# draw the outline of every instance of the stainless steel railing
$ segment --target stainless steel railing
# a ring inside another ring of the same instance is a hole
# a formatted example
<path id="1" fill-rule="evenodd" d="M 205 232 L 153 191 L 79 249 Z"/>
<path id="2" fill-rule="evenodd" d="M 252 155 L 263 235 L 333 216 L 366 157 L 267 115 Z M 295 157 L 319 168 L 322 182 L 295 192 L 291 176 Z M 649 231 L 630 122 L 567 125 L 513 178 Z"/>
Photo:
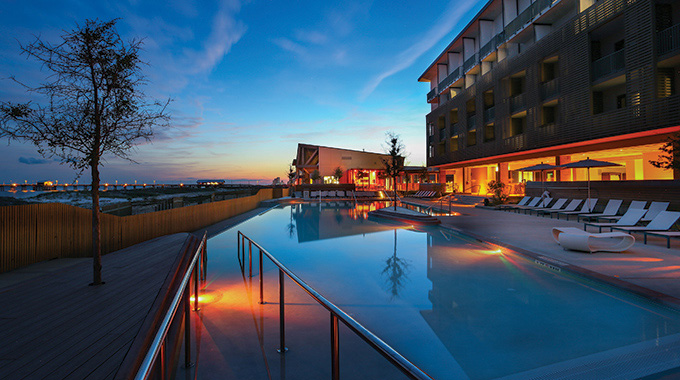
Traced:
<path id="1" fill-rule="evenodd" d="M 206 248 L 207 242 L 207 230 L 203 236 L 199 245 L 193 253 L 193 257 L 183 277 L 179 287 L 171 302 L 170 306 L 163 319 L 145 357 L 140 366 L 134 380 L 145 380 L 152 376 L 152 372 L 160 353 L 165 351 L 165 343 L 168 332 L 181 302 L 184 297 L 185 324 L 184 328 L 185 334 L 185 366 L 188 367 L 192 366 L 191 359 L 191 349 L 190 330 L 188 324 L 190 320 L 191 297 L 191 290 L 189 286 L 192 274 L 194 277 L 194 311 L 198 311 L 198 293 L 199 281 L 205 281 L 207 273 L 207 252 Z M 166 378 L 165 373 L 165 365 L 161 365 L 161 371 L 160 378 Z"/>
<path id="2" fill-rule="evenodd" d="M 237 232 L 237 252 L 242 271 L 245 275 L 246 253 L 246 240 L 248 244 L 248 276 L 252 279 L 253 246 L 259 250 L 259 303 L 264 304 L 263 257 L 267 256 L 279 270 L 279 322 L 280 326 L 278 351 L 283 354 L 287 351 L 285 340 L 285 277 L 287 276 L 322 306 L 330 312 L 331 326 L 332 380 L 338 380 L 340 371 L 339 364 L 339 320 L 407 376 L 412 379 L 433 379 L 413 364 L 382 340 L 311 287 L 281 263 L 269 252 L 240 231 Z"/>

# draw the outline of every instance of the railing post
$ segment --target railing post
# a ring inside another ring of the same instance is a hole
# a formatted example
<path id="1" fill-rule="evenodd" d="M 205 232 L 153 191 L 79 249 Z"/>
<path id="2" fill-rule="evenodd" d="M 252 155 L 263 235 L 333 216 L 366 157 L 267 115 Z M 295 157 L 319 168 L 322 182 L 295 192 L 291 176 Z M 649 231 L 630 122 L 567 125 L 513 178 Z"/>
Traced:
<path id="1" fill-rule="evenodd" d="M 260 286 L 259 290 L 260 300 L 259 304 L 264 304 L 263 297 L 263 253 L 261 247 L 259 250 L 259 286 Z"/>
<path id="2" fill-rule="evenodd" d="M 202 254 L 203 262 L 203 281 L 205 282 L 207 279 L 207 240 L 204 241 L 203 252 L 203 256 Z"/>
<path id="3" fill-rule="evenodd" d="M 200 310 L 198 305 L 199 291 L 198 270 L 198 268 L 194 267 L 194 311 L 197 311 L 196 312 Z"/>
<path id="4" fill-rule="evenodd" d="M 191 354 L 190 319 L 190 307 L 191 302 L 190 297 L 190 289 L 185 289 L 185 305 L 184 309 L 185 315 L 185 351 L 185 368 L 188 368 L 192 366 L 191 359 Z"/>
<path id="5" fill-rule="evenodd" d="M 331 346 L 332 368 L 332 380 L 339 380 L 339 334 L 338 317 L 331 312 Z"/>
<path id="6" fill-rule="evenodd" d="M 280 308 L 279 306 L 280 319 L 280 347 L 277 351 L 280 353 L 284 353 L 288 350 L 285 345 L 285 309 L 284 286 L 284 281 L 285 277 L 283 270 L 279 268 L 279 300 Z"/>
<path id="7" fill-rule="evenodd" d="M 252 278 L 252 242 L 249 238 L 248 243 L 249 241 L 249 277 Z"/>
<path id="8" fill-rule="evenodd" d="M 241 233 L 239 230 L 237 233 L 237 254 L 240 261 L 241 253 Z"/>

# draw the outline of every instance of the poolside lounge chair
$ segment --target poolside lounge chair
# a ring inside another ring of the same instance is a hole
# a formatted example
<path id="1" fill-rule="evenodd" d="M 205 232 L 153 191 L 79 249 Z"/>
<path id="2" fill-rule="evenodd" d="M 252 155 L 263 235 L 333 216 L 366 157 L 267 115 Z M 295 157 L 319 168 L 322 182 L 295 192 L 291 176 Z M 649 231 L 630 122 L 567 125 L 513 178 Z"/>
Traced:
<path id="1" fill-rule="evenodd" d="M 345 196 L 345 191 L 336 191 L 336 193 L 337 197 L 344 198 Z"/>
<path id="2" fill-rule="evenodd" d="M 532 211 L 536 211 L 537 215 L 549 213 L 555 211 L 560 211 L 564 206 L 568 200 L 567 198 L 561 198 L 556 201 L 550 208 L 546 209 L 538 209 L 530 210 L 530 215 Z"/>
<path id="3" fill-rule="evenodd" d="M 593 253 L 597 251 L 620 252 L 627 250 L 634 244 L 635 238 L 630 234 L 619 232 L 597 233 L 592 233 L 573 227 L 554 227 L 552 231 L 553 239 L 565 249 L 583 251 Z"/>
<path id="4" fill-rule="evenodd" d="M 619 230 L 624 231 L 628 233 L 633 232 L 658 231 L 668 231 L 677 221 L 680 217 L 680 212 L 668 211 L 661 211 L 656 217 L 645 226 L 616 227 L 612 227 L 612 231 L 615 230 Z"/>
<path id="5" fill-rule="evenodd" d="M 552 211 L 550 212 L 551 220 L 554 213 L 555 214 L 556 214 L 560 212 L 564 212 L 573 211 L 581 204 L 582 200 L 583 199 L 574 199 L 561 211 Z"/>
<path id="6" fill-rule="evenodd" d="M 610 228 L 617 226 L 634 226 L 637 224 L 647 211 L 643 209 L 631 209 L 629 208 L 619 221 L 614 223 L 610 222 L 590 222 L 584 223 L 584 230 L 586 230 L 588 226 L 598 227 L 600 232 L 602 232 L 602 228 Z"/>
<path id="7" fill-rule="evenodd" d="M 569 216 L 574 215 L 582 214 L 591 213 L 597 203 L 598 199 L 596 198 L 588 198 L 583 204 L 581 209 L 578 211 L 565 211 L 559 212 L 557 213 L 558 219 L 560 219 L 560 215 L 564 215 L 568 218 L 566 219 L 569 220 Z"/>
<path id="8" fill-rule="evenodd" d="M 525 215 L 527 211 L 540 210 L 544 210 L 549 208 L 548 206 L 550 205 L 553 199 L 553 198 L 546 197 L 537 204 L 536 206 L 532 207 L 527 206 L 523 206 L 516 208 L 516 212 L 524 211 Z"/>
<path id="9" fill-rule="evenodd" d="M 627 209 L 645 209 L 645 208 L 647 201 L 632 201 L 628 207 Z M 603 216 L 597 217 L 597 220 L 615 221 L 621 219 L 622 215 L 613 215 L 611 216 Z"/>
<path id="10" fill-rule="evenodd" d="M 503 210 L 511 207 L 519 206 L 523 206 L 527 204 L 532 198 L 533 197 L 528 196 L 524 196 L 517 204 L 501 205 L 500 204 L 499 209 Z"/>
<path id="11" fill-rule="evenodd" d="M 656 218 L 656 217 L 660 212 L 665 211 L 666 211 L 670 203 L 671 202 L 652 202 L 649 207 L 648 211 L 642 219 L 642 221 L 650 221 Z"/>
<path id="12" fill-rule="evenodd" d="M 613 216 L 617 214 L 620 207 L 623 201 L 615 199 L 610 199 L 604 209 L 602 213 L 577 214 L 577 222 L 580 222 L 581 217 L 582 218 L 590 220 L 592 218 L 597 218 L 603 216 Z"/>
<path id="13" fill-rule="evenodd" d="M 541 197 L 535 197 L 529 201 L 526 205 L 522 206 L 517 205 L 509 207 L 508 210 L 513 211 L 525 207 L 534 207 L 538 204 L 541 199 Z"/>
<path id="14" fill-rule="evenodd" d="M 644 244 L 647 244 L 647 235 L 653 236 L 657 236 L 666 238 L 667 242 L 667 248 L 670 248 L 670 238 L 675 237 L 680 237 L 680 231 L 643 231 L 644 237 Z"/>

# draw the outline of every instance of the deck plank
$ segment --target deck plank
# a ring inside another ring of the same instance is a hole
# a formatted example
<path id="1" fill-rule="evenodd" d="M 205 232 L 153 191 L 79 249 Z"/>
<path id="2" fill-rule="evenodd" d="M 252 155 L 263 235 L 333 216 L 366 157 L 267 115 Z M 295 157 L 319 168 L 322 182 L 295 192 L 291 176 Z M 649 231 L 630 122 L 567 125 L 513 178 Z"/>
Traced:
<path id="1" fill-rule="evenodd" d="M 106 255 L 102 258 L 105 286 L 92 287 L 87 285 L 91 279 L 92 263 L 81 263 L 0 289 L 0 304 L 8 306 L 0 309 L 0 333 L 3 343 L 0 347 L 0 371 L 5 379 L 46 378 L 111 378 L 116 372 L 156 298 L 177 257 L 188 234 L 182 233 L 158 238 Z"/>

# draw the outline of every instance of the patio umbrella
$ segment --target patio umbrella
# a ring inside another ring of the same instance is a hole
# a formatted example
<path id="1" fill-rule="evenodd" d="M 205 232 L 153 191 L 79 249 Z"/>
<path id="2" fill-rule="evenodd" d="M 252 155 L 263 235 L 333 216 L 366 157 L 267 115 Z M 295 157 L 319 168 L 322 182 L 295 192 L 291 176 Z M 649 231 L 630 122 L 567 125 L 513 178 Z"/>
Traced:
<path id="1" fill-rule="evenodd" d="M 589 171 L 591 167 L 600 167 L 621 166 L 620 164 L 604 161 L 594 160 L 589 158 L 579 161 L 573 162 L 557 166 L 560 168 L 587 168 L 588 196 L 588 201 L 590 198 L 590 175 Z M 591 212 L 592 210 L 591 206 L 589 203 L 588 207 Z"/>
<path id="2" fill-rule="evenodd" d="M 518 169 L 516 170 L 523 171 L 539 171 L 542 173 L 541 174 L 543 193 L 545 193 L 545 177 L 544 172 L 548 170 L 552 170 L 557 168 L 558 167 L 548 164 L 541 163 L 536 165 L 531 166 Z"/>

